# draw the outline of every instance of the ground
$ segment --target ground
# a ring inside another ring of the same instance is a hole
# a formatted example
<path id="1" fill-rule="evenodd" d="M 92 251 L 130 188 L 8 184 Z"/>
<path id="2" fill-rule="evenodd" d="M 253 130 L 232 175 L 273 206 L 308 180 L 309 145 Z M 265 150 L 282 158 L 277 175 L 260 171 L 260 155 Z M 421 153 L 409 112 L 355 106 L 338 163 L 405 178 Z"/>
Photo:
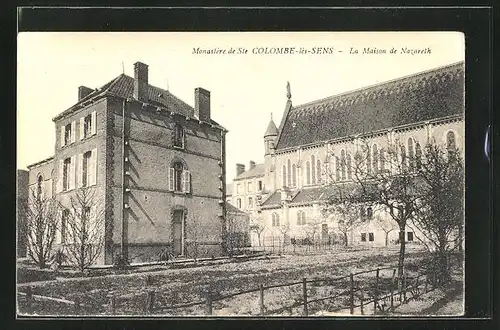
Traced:
<path id="1" fill-rule="evenodd" d="M 78 300 L 84 305 L 79 313 L 86 314 L 109 315 L 112 309 L 110 305 L 112 295 L 115 301 L 115 315 L 142 315 L 147 312 L 148 300 L 148 291 L 155 291 L 152 314 L 163 315 L 205 315 L 207 307 L 205 303 L 209 291 L 213 300 L 212 311 L 213 315 L 258 315 L 261 307 L 259 291 L 219 300 L 223 296 L 245 290 L 258 289 L 260 284 L 267 286 L 294 282 L 296 285 L 265 289 L 263 304 L 265 312 L 272 315 L 302 315 L 303 306 L 284 308 L 301 302 L 303 295 L 302 281 L 305 277 L 308 282 L 314 279 L 332 279 L 366 270 L 373 270 L 397 264 L 398 248 L 372 248 L 359 250 L 335 250 L 303 255 L 291 255 L 240 262 L 221 262 L 194 267 L 174 269 L 170 266 L 154 266 L 142 268 L 141 272 L 126 274 L 112 274 L 83 278 L 60 278 L 53 280 L 18 284 L 19 292 L 26 292 L 28 285 L 32 288 L 33 294 L 65 299 L 72 301 Z M 319 297 L 332 296 L 349 288 L 349 277 L 331 283 L 321 282 L 307 284 L 307 290 L 310 301 Z M 348 294 L 334 299 L 309 304 L 309 315 L 328 312 L 349 304 Z M 35 314 L 47 315 L 54 314 L 73 314 L 74 310 L 70 308 L 57 308 L 56 303 L 44 303 L 36 301 L 32 307 Z M 369 297 L 375 276 L 373 272 L 354 277 L 354 285 L 368 287 L 364 297 Z M 409 249 L 406 262 L 417 265 L 425 253 L 417 249 Z M 380 271 L 380 284 L 391 281 L 392 269 Z M 192 302 L 201 302 L 196 306 L 174 309 L 170 306 Z M 19 313 L 26 313 L 25 298 L 19 295 Z M 453 310 L 453 306 L 442 306 Z"/>

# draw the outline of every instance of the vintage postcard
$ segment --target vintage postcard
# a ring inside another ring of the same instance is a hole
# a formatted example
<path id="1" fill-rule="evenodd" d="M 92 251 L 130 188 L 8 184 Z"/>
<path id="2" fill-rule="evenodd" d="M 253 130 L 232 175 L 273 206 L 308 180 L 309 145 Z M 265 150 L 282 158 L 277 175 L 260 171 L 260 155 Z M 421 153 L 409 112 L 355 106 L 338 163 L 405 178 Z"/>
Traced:
<path id="1" fill-rule="evenodd" d="M 465 41 L 462 32 L 164 32 L 119 33 L 23 32 L 17 36 L 17 317 L 44 316 L 264 317 L 459 316 L 464 314 L 464 273 Z"/>

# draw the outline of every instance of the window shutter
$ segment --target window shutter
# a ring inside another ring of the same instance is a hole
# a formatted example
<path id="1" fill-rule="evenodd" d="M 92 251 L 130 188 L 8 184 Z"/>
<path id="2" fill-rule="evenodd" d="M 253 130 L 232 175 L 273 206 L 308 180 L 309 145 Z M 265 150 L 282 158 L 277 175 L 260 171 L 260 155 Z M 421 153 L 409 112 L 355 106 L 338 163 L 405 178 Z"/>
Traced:
<path id="1" fill-rule="evenodd" d="M 81 117 L 79 123 L 79 132 L 80 140 L 83 140 L 85 136 L 84 137 L 85 130 L 84 117 Z"/>
<path id="2" fill-rule="evenodd" d="M 97 123 L 96 120 L 96 111 L 93 111 L 91 115 L 91 134 L 94 135 L 96 134 Z"/>
<path id="3" fill-rule="evenodd" d="M 174 187 L 175 173 L 174 168 L 169 168 L 168 181 L 169 179 L 169 191 L 174 191 Z"/>
<path id="4" fill-rule="evenodd" d="M 91 152 L 90 163 L 90 169 L 88 172 L 88 179 L 89 185 L 96 185 L 97 181 L 97 149 L 93 149 Z"/>
<path id="5" fill-rule="evenodd" d="M 65 144 L 65 126 L 61 126 L 60 137 L 61 146 L 62 148 Z"/>
<path id="6" fill-rule="evenodd" d="M 74 155 L 72 156 L 71 157 L 70 169 L 69 178 L 69 189 L 75 189 L 76 171 L 75 173 L 76 167 L 76 156 Z"/>
<path id="7" fill-rule="evenodd" d="M 77 174 L 78 172 L 77 179 L 77 184 L 78 188 L 81 188 L 83 185 L 83 176 L 84 172 L 83 165 L 83 154 L 79 154 L 78 157 L 78 161 Z"/>
<path id="8" fill-rule="evenodd" d="M 57 182 L 56 188 L 56 192 L 60 193 L 63 189 L 63 175 L 64 161 L 60 159 L 58 173 L 58 177 L 56 178 Z"/>
<path id="9" fill-rule="evenodd" d="M 190 175 L 189 171 L 185 170 L 187 171 L 183 171 L 183 192 L 188 193 L 190 193 Z"/>
<path id="10" fill-rule="evenodd" d="M 76 122 L 74 121 L 72 121 L 71 126 L 71 143 L 74 143 L 76 139 Z"/>

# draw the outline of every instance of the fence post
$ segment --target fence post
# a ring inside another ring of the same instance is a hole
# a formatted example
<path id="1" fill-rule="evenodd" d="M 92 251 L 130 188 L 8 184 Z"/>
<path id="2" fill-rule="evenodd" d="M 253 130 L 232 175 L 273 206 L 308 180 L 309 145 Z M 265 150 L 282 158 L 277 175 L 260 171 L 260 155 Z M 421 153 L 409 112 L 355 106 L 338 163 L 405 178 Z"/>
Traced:
<path id="1" fill-rule="evenodd" d="M 376 270 L 376 280 L 374 294 L 374 315 L 376 315 L 377 311 L 378 296 L 379 278 L 379 274 L 380 270 L 378 267 Z"/>
<path id="2" fill-rule="evenodd" d="M 206 315 L 212 315 L 212 292 L 209 290 L 207 294 L 206 303 Z"/>
<path id="3" fill-rule="evenodd" d="M 75 315 L 79 315 L 80 313 L 80 299 L 77 297 L 76 296 L 74 303 L 74 309 Z"/>
<path id="4" fill-rule="evenodd" d="M 405 270 L 403 273 L 403 302 L 407 303 L 406 302 L 407 300 L 407 275 Z"/>
<path id="5" fill-rule="evenodd" d="M 361 315 L 364 315 L 364 301 L 363 303 L 364 298 L 364 294 L 362 289 L 360 289 L 360 307 Z"/>
<path id="6" fill-rule="evenodd" d="M 152 314 L 153 313 L 153 309 L 154 303 L 155 293 L 153 290 L 149 290 L 147 293 L 147 312 L 148 314 Z"/>
<path id="7" fill-rule="evenodd" d="M 264 289 L 263 284 L 260 284 L 260 314 L 263 315 L 265 314 L 264 297 Z"/>
<path id="8" fill-rule="evenodd" d="M 26 289 L 26 297 L 27 311 L 28 313 L 32 313 L 33 311 L 33 296 L 32 287 L 30 286 L 29 285 Z"/>
<path id="9" fill-rule="evenodd" d="M 351 315 L 354 314 L 354 281 L 353 277 L 354 277 L 352 273 L 350 275 L 350 313 Z"/>
<path id="10" fill-rule="evenodd" d="M 307 293 L 307 281 L 305 277 L 303 279 L 303 304 L 304 302 L 303 312 L 304 316 L 308 316 L 308 310 Z"/>
<path id="11" fill-rule="evenodd" d="M 390 297 L 391 310 L 394 309 L 394 283 L 396 271 L 396 269 L 393 269 L 392 282 L 391 288 Z"/>
<path id="12" fill-rule="evenodd" d="M 109 312 L 111 315 L 115 315 L 116 313 L 116 301 L 115 294 L 113 292 L 108 295 L 109 303 L 109 307 L 108 305 L 109 311 Z"/>

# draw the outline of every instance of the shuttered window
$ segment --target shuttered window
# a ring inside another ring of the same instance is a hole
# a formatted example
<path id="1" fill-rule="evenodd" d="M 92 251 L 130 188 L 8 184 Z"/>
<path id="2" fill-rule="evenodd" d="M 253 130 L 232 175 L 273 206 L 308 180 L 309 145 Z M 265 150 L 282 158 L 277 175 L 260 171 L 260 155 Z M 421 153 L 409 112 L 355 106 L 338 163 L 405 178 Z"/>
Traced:
<path id="1" fill-rule="evenodd" d="M 168 190 L 177 192 L 190 193 L 191 191 L 191 177 L 190 173 L 184 166 L 181 162 L 176 162 L 168 171 Z"/>

